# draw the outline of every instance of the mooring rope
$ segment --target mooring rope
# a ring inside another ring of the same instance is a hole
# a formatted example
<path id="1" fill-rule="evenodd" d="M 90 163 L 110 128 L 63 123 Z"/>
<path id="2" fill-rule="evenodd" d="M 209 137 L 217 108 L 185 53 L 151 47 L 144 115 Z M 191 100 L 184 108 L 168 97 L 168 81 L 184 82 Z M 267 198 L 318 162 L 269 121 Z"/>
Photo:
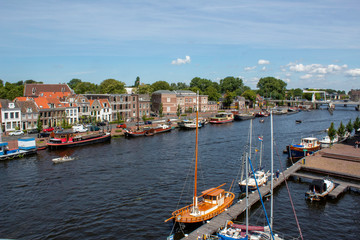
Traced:
<path id="1" fill-rule="evenodd" d="M 300 235 L 301 239 L 303 240 L 302 232 L 300 226 L 296 213 L 295 209 L 290 192 L 288 184 L 286 178 L 284 174 L 283 168 L 278 151 L 277 146 L 275 141 L 274 140 L 274 145 L 276 152 L 277 155 L 279 160 L 281 172 L 283 173 L 284 182 L 285 182 L 288 193 L 292 208 L 295 218 L 296 222 Z"/>

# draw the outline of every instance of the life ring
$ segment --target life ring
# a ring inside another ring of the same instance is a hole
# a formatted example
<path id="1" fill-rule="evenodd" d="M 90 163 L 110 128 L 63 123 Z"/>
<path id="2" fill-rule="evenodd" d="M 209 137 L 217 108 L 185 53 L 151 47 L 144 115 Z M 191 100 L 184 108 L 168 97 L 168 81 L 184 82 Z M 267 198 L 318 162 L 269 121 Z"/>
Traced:
<path id="1" fill-rule="evenodd" d="M 229 221 L 227 224 L 231 226 L 233 223 L 232 221 Z"/>
<path id="2" fill-rule="evenodd" d="M 313 145 L 311 144 L 309 144 L 310 149 Z"/>

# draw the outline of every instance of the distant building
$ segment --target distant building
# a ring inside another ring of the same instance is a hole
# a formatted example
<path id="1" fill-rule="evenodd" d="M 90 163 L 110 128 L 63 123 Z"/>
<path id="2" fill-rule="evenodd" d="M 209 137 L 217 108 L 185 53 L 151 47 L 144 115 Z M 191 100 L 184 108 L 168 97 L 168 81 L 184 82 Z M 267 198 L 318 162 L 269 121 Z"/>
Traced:
<path id="1" fill-rule="evenodd" d="M 139 108 L 139 117 L 142 118 L 144 116 L 149 116 L 151 111 L 151 99 L 149 94 L 139 94 L 138 100 Z"/>
<path id="2" fill-rule="evenodd" d="M 73 90 L 66 84 L 25 84 L 24 89 L 24 97 L 36 97 L 40 96 L 41 93 L 47 92 L 51 92 L 56 93 L 56 92 L 61 93 L 69 93 L 69 94 L 73 93 Z"/>
<path id="3" fill-rule="evenodd" d="M 356 102 L 360 101 L 360 89 L 356 89 L 355 91 L 355 89 L 351 89 L 350 93 L 349 91 L 350 99 L 351 101 L 355 101 Z"/>
<path id="4" fill-rule="evenodd" d="M 21 110 L 18 104 L 7 99 L 0 99 L 1 120 L 2 129 L 6 132 L 16 130 L 16 128 L 22 129 L 21 122 Z"/>
<path id="5" fill-rule="evenodd" d="M 177 112 L 177 98 L 176 93 L 168 90 L 158 90 L 153 93 L 151 99 L 152 97 L 152 111 L 158 114 L 160 113 L 161 108 L 162 106 L 162 114 L 165 115 L 175 115 Z"/>
<path id="6" fill-rule="evenodd" d="M 15 99 L 21 110 L 21 119 L 22 125 L 21 129 L 26 130 L 32 129 L 36 129 L 37 128 L 37 124 L 39 113 L 39 112 L 35 103 L 33 100 L 19 101 Z"/>
<path id="7" fill-rule="evenodd" d="M 90 102 L 90 111 L 91 117 L 94 117 L 96 121 L 106 121 L 110 122 L 112 119 L 111 120 L 112 114 L 111 107 L 109 102 L 108 99 L 97 99 L 95 100 L 89 100 Z"/>

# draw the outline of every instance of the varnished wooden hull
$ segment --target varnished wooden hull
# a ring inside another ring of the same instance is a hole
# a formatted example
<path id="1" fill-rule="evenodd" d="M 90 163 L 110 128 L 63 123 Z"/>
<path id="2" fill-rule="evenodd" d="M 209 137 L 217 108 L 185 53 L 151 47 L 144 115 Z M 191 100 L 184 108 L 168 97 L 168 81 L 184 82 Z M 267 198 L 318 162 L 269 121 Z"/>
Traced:
<path id="1" fill-rule="evenodd" d="M 229 195 L 225 198 L 224 204 L 221 205 L 221 206 L 214 210 L 206 214 L 199 216 L 194 216 L 190 215 L 193 206 L 192 204 L 185 207 L 181 209 L 174 211 L 172 214 L 175 222 L 186 223 L 197 223 L 205 221 L 210 219 L 216 216 L 225 211 L 225 209 L 229 208 L 232 204 L 235 198 L 235 194 L 230 192 L 225 193 Z M 200 202 L 199 205 L 201 204 Z"/>

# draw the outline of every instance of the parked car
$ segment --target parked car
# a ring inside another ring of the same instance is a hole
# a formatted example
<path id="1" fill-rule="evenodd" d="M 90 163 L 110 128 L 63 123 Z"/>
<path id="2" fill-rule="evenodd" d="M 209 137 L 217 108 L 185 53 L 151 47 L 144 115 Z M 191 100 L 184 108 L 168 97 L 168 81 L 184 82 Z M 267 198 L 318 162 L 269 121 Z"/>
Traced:
<path id="1" fill-rule="evenodd" d="M 16 130 L 14 131 L 9 133 L 9 136 L 17 136 L 22 135 L 25 133 L 21 130 Z"/>
<path id="2" fill-rule="evenodd" d="M 52 127 L 48 127 L 50 128 L 43 129 L 43 132 L 50 132 L 54 131 L 54 128 Z"/>
<path id="3" fill-rule="evenodd" d="M 105 126 L 106 124 L 106 122 L 99 122 L 98 121 L 97 126 Z"/>
<path id="4" fill-rule="evenodd" d="M 143 121 L 138 121 L 140 122 L 136 122 L 136 126 L 140 126 L 145 124 L 144 123 Z"/>
<path id="5" fill-rule="evenodd" d="M 39 133 L 38 129 L 28 129 L 27 132 L 28 134 Z"/>
<path id="6" fill-rule="evenodd" d="M 78 132 L 86 132 L 89 130 L 82 125 L 78 125 L 76 126 L 72 126 L 72 131 L 77 133 Z"/>
<path id="7" fill-rule="evenodd" d="M 99 127 L 91 124 L 89 124 L 85 126 L 89 131 L 98 131 L 101 129 Z"/>
<path id="8" fill-rule="evenodd" d="M 152 124 L 152 121 L 147 120 L 146 122 L 145 120 L 145 124 L 148 125 Z"/>
<path id="9" fill-rule="evenodd" d="M 127 125 L 125 124 L 119 124 L 115 127 L 120 128 L 127 128 Z"/>

